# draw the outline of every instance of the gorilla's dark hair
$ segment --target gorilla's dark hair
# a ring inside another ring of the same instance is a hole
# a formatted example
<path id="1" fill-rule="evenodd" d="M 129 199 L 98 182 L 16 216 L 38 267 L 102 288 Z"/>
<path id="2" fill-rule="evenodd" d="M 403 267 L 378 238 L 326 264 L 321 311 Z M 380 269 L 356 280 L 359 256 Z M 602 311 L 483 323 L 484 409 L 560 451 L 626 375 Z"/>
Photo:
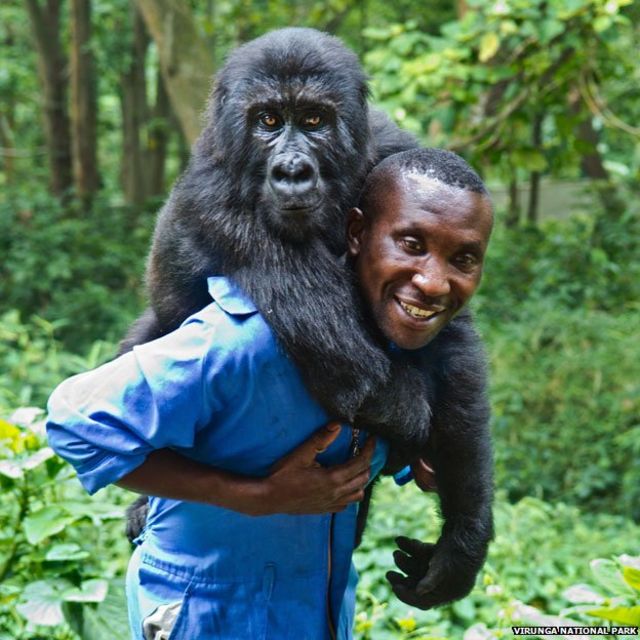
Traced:
<path id="1" fill-rule="evenodd" d="M 367 211 L 372 214 L 378 211 L 378 201 L 381 194 L 387 191 L 390 186 L 396 183 L 400 176 L 407 173 L 413 173 L 422 175 L 432 178 L 450 186 L 482 194 L 488 197 L 489 194 L 482 180 L 472 167 L 460 156 L 448 150 L 433 148 L 417 148 L 393 154 L 387 157 L 374 167 L 367 177 L 359 198 L 359 206 L 363 211 Z"/>

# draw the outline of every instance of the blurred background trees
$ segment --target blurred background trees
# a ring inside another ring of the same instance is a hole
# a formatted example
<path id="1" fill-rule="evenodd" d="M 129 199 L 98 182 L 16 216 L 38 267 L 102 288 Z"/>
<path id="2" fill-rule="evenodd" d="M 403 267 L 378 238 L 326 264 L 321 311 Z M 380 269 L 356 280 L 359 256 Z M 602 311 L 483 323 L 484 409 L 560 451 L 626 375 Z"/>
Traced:
<path id="1" fill-rule="evenodd" d="M 432 538 L 437 528 L 419 519 L 425 498 L 381 484 L 377 512 L 357 561 L 363 573 L 356 635 L 361 638 L 496 638 L 517 619 L 544 624 L 559 614 L 585 623 L 598 602 L 601 620 L 640 625 L 635 556 L 640 555 L 640 200 L 640 5 L 629 0 L 407 0 L 331 0 L 278 2 L 266 0 L 5 0 L 0 7 L 0 416 L 0 639 L 101 638 L 106 620 L 122 622 L 121 578 L 127 556 L 117 517 L 127 497 L 109 490 L 102 506 L 83 497 L 68 468 L 47 450 L 37 415 L 19 407 L 44 407 L 47 395 L 60 379 L 110 357 L 126 327 L 144 305 L 142 273 L 155 214 L 188 158 L 214 74 L 229 49 L 268 30 L 288 25 L 309 26 L 335 33 L 359 54 L 371 78 L 372 100 L 428 145 L 448 147 L 465 156 L 483 175 L 495 198 L 497 221 L 482 288 L 474 304 L 492 363 L 492 401 L 499 499 L 496 541 L 480 586 L 463 602 L 432 612 L 415 612 L 389 597 L 383 571 L 390 567 L 391 531 Z M 564 591 L 577 582 L 590 582 L 592 590 Z M 589 559 L 624 555 L 621 559 L 589 564 Z"/>

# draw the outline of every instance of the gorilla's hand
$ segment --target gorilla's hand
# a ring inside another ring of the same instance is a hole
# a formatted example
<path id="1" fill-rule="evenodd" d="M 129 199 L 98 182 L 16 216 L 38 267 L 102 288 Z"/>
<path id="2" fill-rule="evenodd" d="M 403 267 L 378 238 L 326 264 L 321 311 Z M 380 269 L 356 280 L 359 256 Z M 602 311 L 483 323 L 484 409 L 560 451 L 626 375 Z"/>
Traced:
<path id="1" fill-rule="evenodd" d="M 399 549 L 394 552 L 394 560 L 397 566 L 405 575 L 392 571 L 388 572 L 386 576 L 396 596 L 408 605 L 422 609 L 428 609 L 448 603 L 466 596 L 474 586 L 476 576 L 482 563 L 470 562 L 462 550 L 455 548 L 444 536 L 435 544 L 426 543 L 404 537 L 396 538 Z"/>

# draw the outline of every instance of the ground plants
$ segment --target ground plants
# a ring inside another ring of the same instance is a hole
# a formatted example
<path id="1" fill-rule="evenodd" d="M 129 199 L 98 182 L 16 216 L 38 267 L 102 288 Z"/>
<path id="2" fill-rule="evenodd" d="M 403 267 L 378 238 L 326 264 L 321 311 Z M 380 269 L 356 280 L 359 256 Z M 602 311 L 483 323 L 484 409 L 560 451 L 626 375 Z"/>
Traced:
<path id="1" fill-rule="evenodd" d="M 0 603 L 0 639 L 5 640 L 71 640 L 79 637 L 83 640 L 97 640 L 127 636 L 122 576 L 128 552 L 122 529 L 123 510 L 121 493 L 111 489 L 103 500 L 91 500 L 81 489 L 70 467 L 56 456 L 46 444 L 43 432 L 42 412 L 38 409 L 20 409 L 8 419 L 0 420 Z"/>

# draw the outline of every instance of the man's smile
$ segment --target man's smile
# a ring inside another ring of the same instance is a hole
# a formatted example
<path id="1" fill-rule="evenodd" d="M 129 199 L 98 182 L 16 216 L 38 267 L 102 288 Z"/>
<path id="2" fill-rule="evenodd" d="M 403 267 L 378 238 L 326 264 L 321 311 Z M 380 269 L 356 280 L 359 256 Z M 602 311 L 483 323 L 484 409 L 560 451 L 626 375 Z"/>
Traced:
<path id="1" fill-rule="evenodd" d="M 422 321 L 426 321 L 440 313 L 446 309 L 446 307 L 442 305 L 434 305 L 426 306 L 413 301 L 409 302 L 396 297 L 395 299 L 404 312 L 414 320 Z"/>

